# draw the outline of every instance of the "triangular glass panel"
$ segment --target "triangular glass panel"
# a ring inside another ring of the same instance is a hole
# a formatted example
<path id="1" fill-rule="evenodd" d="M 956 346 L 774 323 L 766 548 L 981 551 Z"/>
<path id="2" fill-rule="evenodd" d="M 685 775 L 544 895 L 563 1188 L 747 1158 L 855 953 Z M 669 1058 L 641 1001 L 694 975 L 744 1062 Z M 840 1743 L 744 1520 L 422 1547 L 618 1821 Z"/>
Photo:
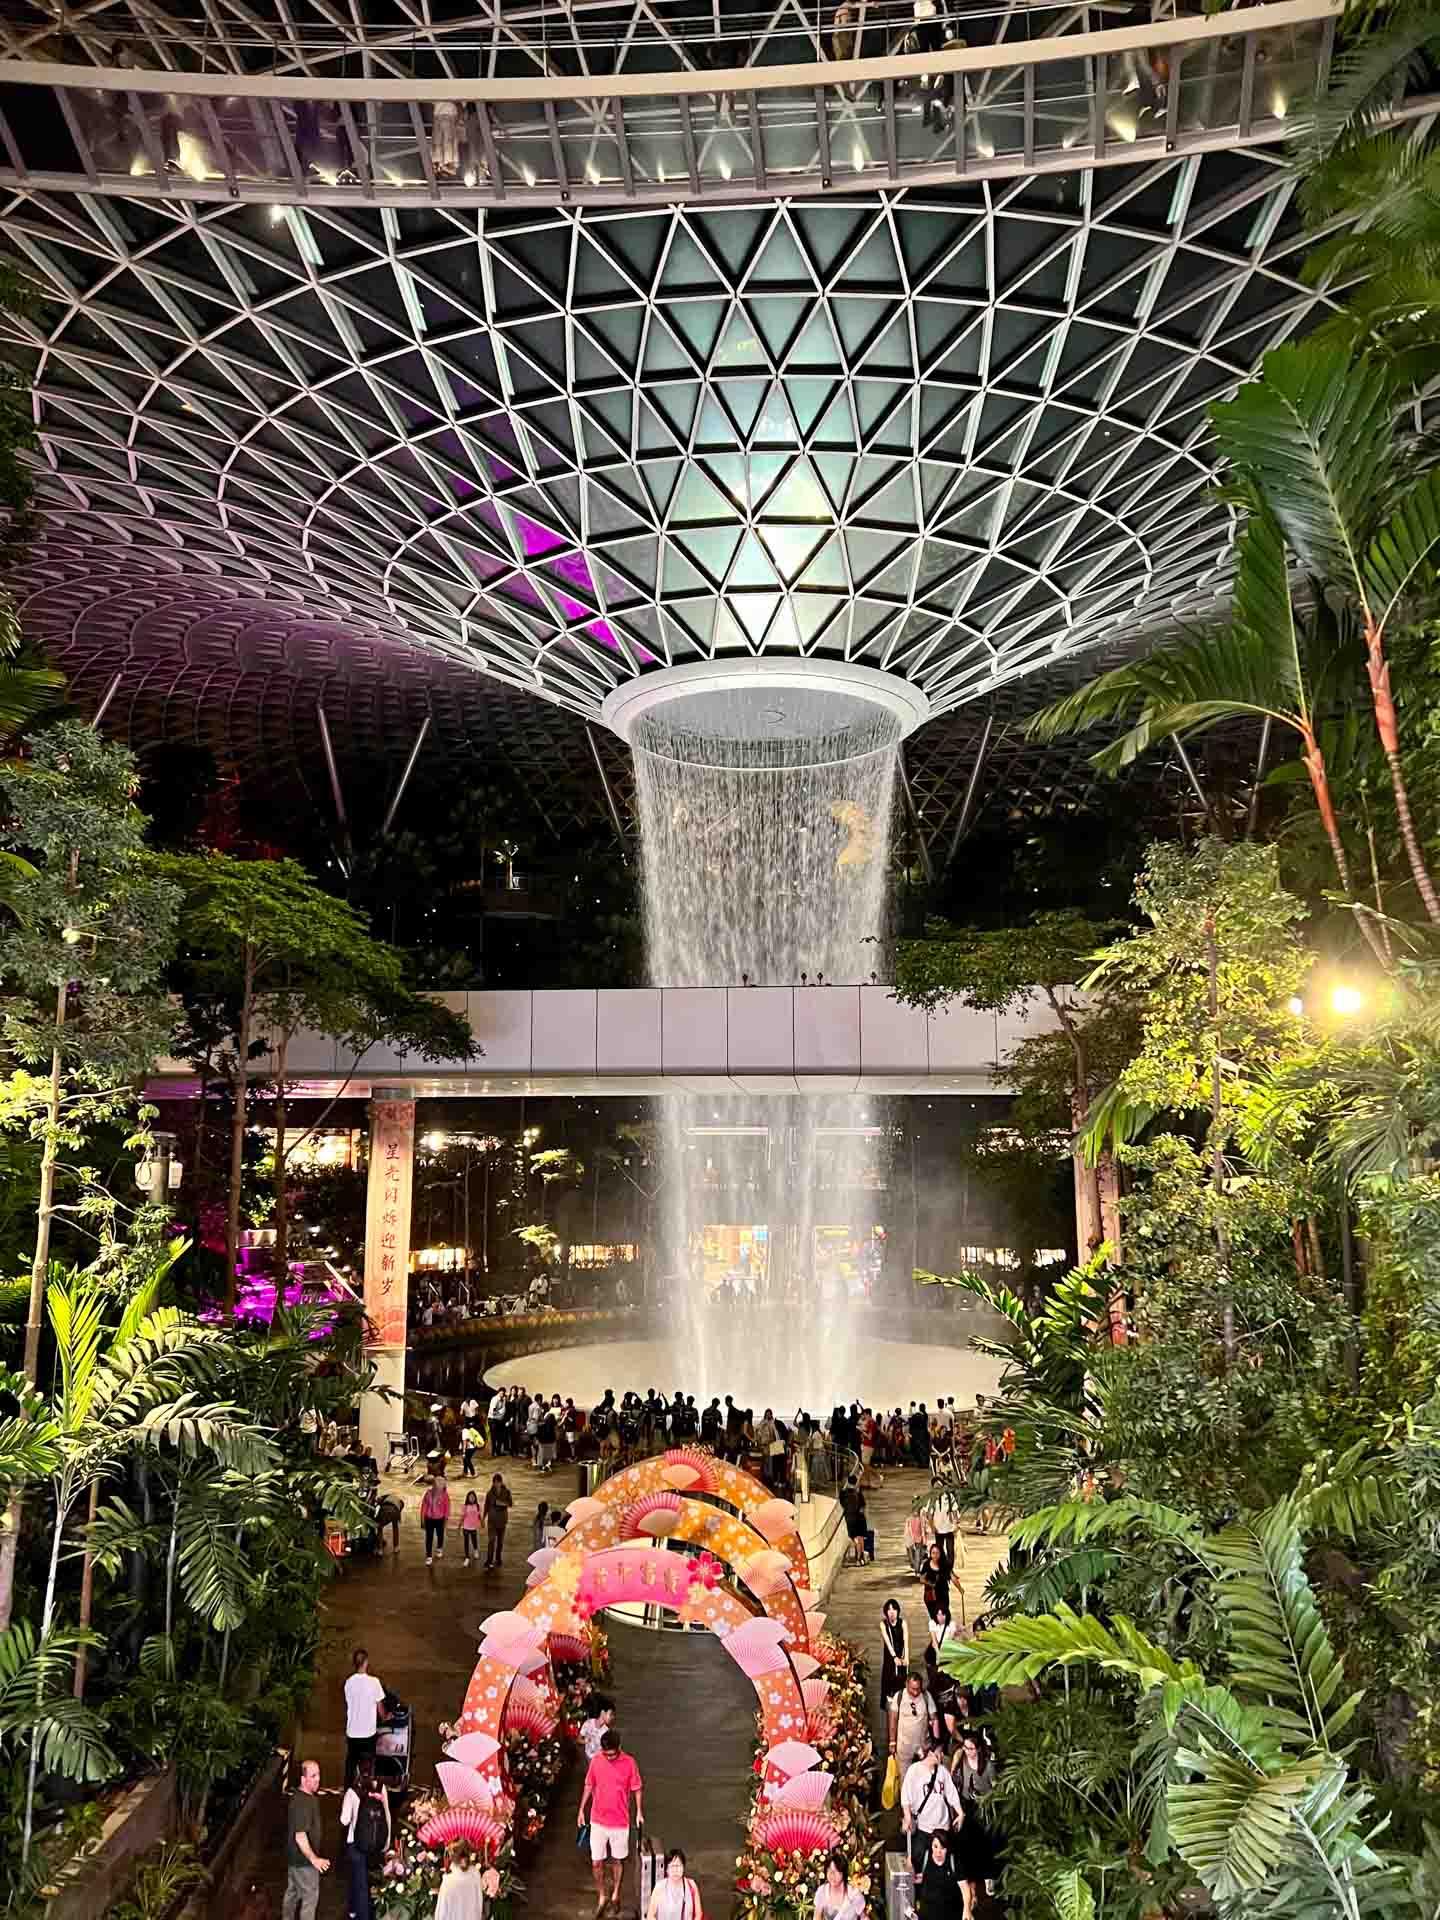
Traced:
<path id="1" fill-rule="evenodd" d="M 753 643 L 759 644 L 764 638 L 766 631 L 781 601 L 780 594 L 745 592 L 736 594 L 728 602 Z"/>
<path id="2" fill-rule="evenodd" d="M 705 292 L 713 291 L 716 278 L 714 265 L 704 254 L 683 222 L 683 218 L 675 224 L 659 283 L 660 288 L 671 295 L 682 288 Z"/>
<path id="3" fill-rule="evenodd" d="M 707 363 L 728 311 L 727 302 L 717 299 L 699 299 L 668 305 L 667 312 L 670 323 L 682 340 L 687 344 L 698 363 Z"/>
<path id="4" fill-rule="evenodd" d="M 816 592 L 798 592 L 791 597 L 791 604 L 802 644 L 807 646 L 816 642 L 847 604 L 842 597 Z"/>
<path id="5" fill-rule="evenodd" d="M 799 581 L 823 534 L 813 525 L 785 525 L 766 522 L 761 524 L 758 531 L 781 579 L 788 583 Z"/>
<path id="6" fill-rule="evenodd" d="M 701 216 L 700 227 L 705 245 L 724 265 L 736 281 L 742 275 L 770 221 L 769 211 L 745 208 L 734 208 Z"/>
<path id="7" fill-rule="evenodd" d="M 728 588 L 767 588 L 777 585 L 777 576 L 768 556 L 754 533 L 749 531 L 744 537 L 728 574 L 727 583 Z"/>
<path id="8" fill-rule="evenodd" d="M 803 366 L 831 369 L 839 363 L 839 353 L 826 308 L 822 305 L 815 305 L 788 356 L 788 367 L 792 369 Z"/>
<path id="9" fill-rule="evenodd" d="M 751 287 L 798 282 L 807 287 L 813 282 L 809 264 L 788 227 L 779 218 L 772 222 L 771 230 L 747 283 Z"/>
<path id="10" fill-rule="evenodd" d="M 636 291 L 594 242 L 592 229 L 578 228 L 574 267 L 574 285 L 573 306 L 582 308 L 592 299 L 613 297 L 617 294 L 633 300 Z"/>
<path id="11" fill-rule="evenodd" d="M 698 464 L 692 463 L 686 467 L 675 501 L 674 518 L 682 523 L 730 519 L 734 510 L 707 477 Z"/>
<path id="12" fill-rule="evenodd" d="M 848 590 L 850 584 L 839 537 L 831 537 L 806 566 L 800 583 L 806 587 Z"/>
<path id="13" fill-rule="evenodd" d="M 671 424 L 680 440 L 688 442 L 690 437 L 701 393 L 700 385 L 666 384 L 657 386 L 650 390 L 650 398 Z"/>
<path id="14" fill-rule="evenodd" d="M 722 383 L 719 390 L 742 438 L 748 441 L 768 391 L 768 381 L 746 379 L 742 380 L 728 380 Z"/>
<path id="15" fill-rule="evenodd" d="M 807 521 L 829 521 L 833 515 L 833 509 L 808 462 L 799 459 L 766 502 L 764 510 L 767 517 Z"/>
<path id="16" fill-rule="evenodd" d="M 667 238 L 673 230 L 670 216 L 646 215 L 599 219 L 594 224 L 594 231 L 627 264 L 639 285 L 646 286 L 652 282 Z"/>
<path id="17" fill-rule="evenodd" d="M 713 357 L 713 365 L 717 368 L 752 368 L 764 361 L 753 320 L 744 307 L 737 304 L 731 311 Z"/>
<path id="18" fill-rule="evenodd" d="M 692 362 L 660 314 L 656 312 L 651 315 L 646 337 L 642 371 L 648 376 L 677 371 L 688 373 L 692 372 Z"/>
<path id="19" fill-rule="evenodd" d="M 808 298 L 794 295 L 747 297 L 747 304 L 764 345 L 772 359 L 778 363 L 784 358 L 787 347 L 804 320 L 808 309 Z"/>

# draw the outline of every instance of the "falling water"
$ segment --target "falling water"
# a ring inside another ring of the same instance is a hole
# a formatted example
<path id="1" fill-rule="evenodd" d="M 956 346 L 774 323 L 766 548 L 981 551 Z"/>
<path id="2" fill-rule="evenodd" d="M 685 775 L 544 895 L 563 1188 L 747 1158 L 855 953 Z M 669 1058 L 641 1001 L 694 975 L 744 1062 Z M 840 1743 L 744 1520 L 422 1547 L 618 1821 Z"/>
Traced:
<path id="1" fill-rule="evenodd" d="M 643 714 L 632 729 L 640 801 L 647 945 L 652 982 L 662 986 L 854 985 L 879 965 L 898 724 L 889 711 L 847 693 L 758 687 L 678 697 Z M 862 1185 L 879 1149 L 870 1101 L 865 1096 L 693 1095 L 662 1101 L 663 1238 L 657 1267 L 674 1306 L 674 1381 L 701 1396 L 732 1394 L 738 1404 L 790 1416 L 798 1405 L 823 1412 L 853 1392 L 861 1296 L 869 1269 L 872 1214 Z"/>

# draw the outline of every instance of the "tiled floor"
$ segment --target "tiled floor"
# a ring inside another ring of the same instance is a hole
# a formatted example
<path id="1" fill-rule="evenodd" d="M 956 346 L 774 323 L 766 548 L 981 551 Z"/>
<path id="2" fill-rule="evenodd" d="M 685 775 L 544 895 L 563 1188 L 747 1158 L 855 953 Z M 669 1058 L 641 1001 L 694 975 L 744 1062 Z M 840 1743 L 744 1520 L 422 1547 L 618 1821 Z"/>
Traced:
<path id="1" fill-rule="evenodd" d="M 368 1647 L 372 1670 L 413 1707 L 415 1779 L 431 1782 L 441 1751 L 437 1725 L 456 1716 L 473 1665 L 480 1619 L 515 1602 L 523 1589 L 533 1516 L 542 1497 L 564 1507 L 578 1492 L 573 1467 L 543 1477 L 521 1461 L 500 1463 L 516 1499 L 503 1570 L 498 1574 L 465 1567 L 454 1519 L 443 1558 L 426 1567 L 419 1518 L 420 1489 L 393 1483 L 406 1499 L 399 1556 L 346 1563 L 330 1591 L 326 1641 L 299 1748 L 321 1764 L 323 1786 L 338 1789 L 343 1773 L 343 1686 L 356 1644 Z M 745 1801 L 754 1709 L 750 1686 L 714 1644 L 697 1635 L 657 1634 L 616 1626 L 611 1633 L 619 1725 L 646 1778 L 649 1825 L 657 1844 L 685 1846 L 713 1917 L 727 1913 Z M 877 1653 L 880 1606 L 893 1594 L 905 1607 L 917 1656 L 926 1640 L 919 1588 L 904 1563 L 903 1525 L 926 1478 L 910 1470 L 890 1474 L 866 1499 L 878 1546 L 874 1565 L 841 1569 L 824 1606 L 831 1629 Z M 525 1872 L 530 1913 L 579 1920 L 593 1911 L 586 1861 L 575 1847 L 575 1811 L 582 1776 L 578 1764 L 567 1774 L 535 1861 Z M 1005 1551 L 1003 1540 L 966 1536 L 955 1585 L 964 1595 L 968 1618 L 981 1609 L 984 1582 Z M 320 1920 L 335 1920 L 347 1911 L 339 1866 L 322 1887 Z M 283 1883 L 283 1833 L 276 1832 L 266 1882 L 277 1903 Z M 326 1801 L 329 1840 L 338 1824 L 338 1799 Z M 452 1513 L 458 1516 L 465 1483 L 452 1481 Z M 482 1493 L 494 1463 L 481 1461 L 476 1486 Z"/>

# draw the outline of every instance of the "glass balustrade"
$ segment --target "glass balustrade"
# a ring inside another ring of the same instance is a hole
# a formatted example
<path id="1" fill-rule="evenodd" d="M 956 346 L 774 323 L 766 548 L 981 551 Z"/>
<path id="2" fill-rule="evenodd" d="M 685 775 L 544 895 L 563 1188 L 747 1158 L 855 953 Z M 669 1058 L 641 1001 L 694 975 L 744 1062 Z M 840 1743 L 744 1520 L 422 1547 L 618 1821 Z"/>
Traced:
<path id="1" fill-rule="evenodd" d="M 754 66 L 646 78 L 627 64 L 621 92 L 597 72 L 548 75 L 542 92 L 518 74 L 501 98 L 468 99 L 435 98 L 446 79 L 429 58 L 425 98 L 404 98 L 401 78 L 377 75 L 366 99 L 292 99 L 254 79 L 217 75 L 214 91 L 141 91 L 139 69 L 97 69 L 93 83 L 16 82 L 0 61 L 0 182 L 211 199 L 411 201 L 719 197 L 846 184 L 942 180 L 965 174 L 992 177 L 1224 142 L 1272 139 L 1326 71 L 1334 19 L 1320 8 L 1286 7 L 1287 24 L 1250 27 L 1254 8 L 1223 16 L 1223 28 L 1186 39 L 1187 18 L 1173 20 L 1165 37 L 1110 32 L 1063 50 L 1103 13 L 1068 9 L 1069 34 L 1011 35 L 999 45 L 968 49 L 951 21 L 921 0 L 905 30 L 860 6 L 829 38 L 848 59 L 857 47 L 875 63 L 839 79 L 834 61 L 815 62 L 816 27 L 803 64 L 776 66 L 768 41 Z M 714 43 L 732 61 L 736 43 Z M 1035 18 L 1054 28 L 1053 8 Z M 774 44 L 796 52 L 794 35 Z"/>

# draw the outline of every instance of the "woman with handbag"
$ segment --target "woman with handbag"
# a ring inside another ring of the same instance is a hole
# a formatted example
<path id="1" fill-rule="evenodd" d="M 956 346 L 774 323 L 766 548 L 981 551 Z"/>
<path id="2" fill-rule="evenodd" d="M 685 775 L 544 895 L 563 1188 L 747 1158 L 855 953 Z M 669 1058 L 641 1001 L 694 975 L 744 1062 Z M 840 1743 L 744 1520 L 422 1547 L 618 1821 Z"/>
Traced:
<path id="1" fill-rule="evenodd" d="M 881 1698 L 887 1711 L 891 1700 L 902 1690 L 909 1667 L 909 1646 L 908 1629 L 899 1601 L 891 1597 L 883 1604 L 881 1620 L 882 1649 Z"/>
<path id="2" fill-rule="evenodd" d="M 665 1854 L 662 1874 L 657 1880 L 647 1906 L 645 1920 L 703 1920 L 703 1910 L 696 1882 L 687 1876 L 685 1855 L 681 1849 L 673 1848 Z"/>

